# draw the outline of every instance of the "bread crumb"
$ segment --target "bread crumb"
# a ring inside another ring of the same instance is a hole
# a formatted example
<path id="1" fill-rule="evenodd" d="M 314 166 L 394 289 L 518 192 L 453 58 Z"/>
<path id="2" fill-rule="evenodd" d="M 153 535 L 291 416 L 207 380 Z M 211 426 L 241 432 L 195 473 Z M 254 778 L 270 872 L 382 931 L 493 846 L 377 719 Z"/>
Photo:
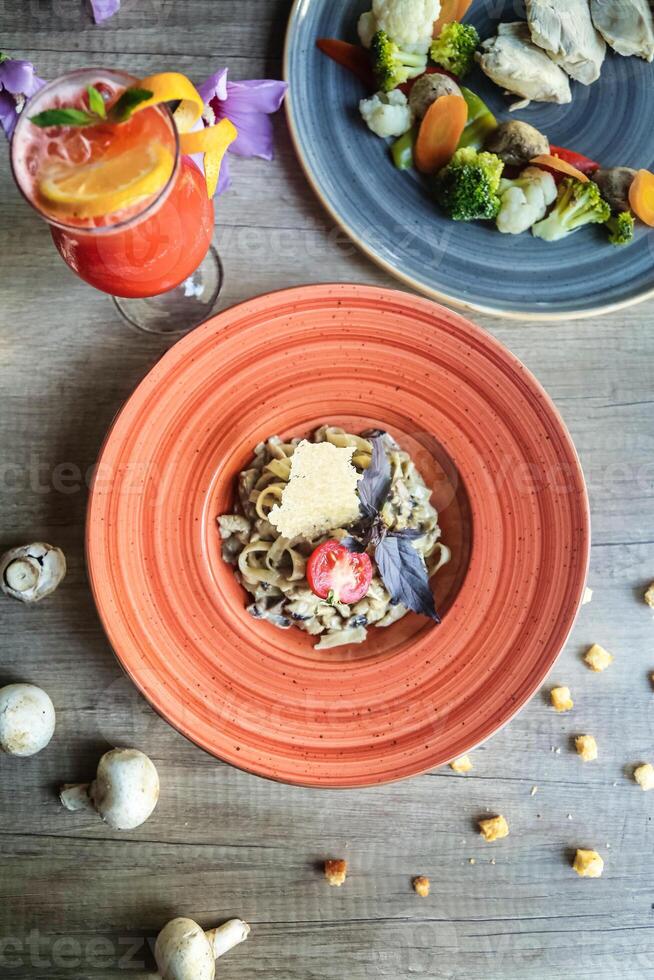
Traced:
<path id="1" fill-rule="evenodd" d="M 567 686 L 561 686 L 552 689 L 550 693 L 551 703 L 554 708 L 557 712 L 564 712 L 572 709 L 574 705 L 571 695 L 570 690 Z"/>
<path id="2" fill-rule="evenodd" d="M 595 672 L 602 672 L 613 662 L 614 658 L 610 653 L 598 644 L 593 644 L 584 656 L 585 663 Z"/>
<path id="3" fill-rule="evenodd" d="M 561 748 L 559 747 L 558 746 L 555 750 L 555 754 L 561 754 Z"/>
<path id="4" fill-rule="evenodd" d="M 494 858 L 492 858 L 490 862 L 491 865 L 495 865 L 496 863 L 496 859 Z"/>
<path id="5" fill-rule="evenodd" d="M 604 862 L 601 856 L 595 850 L 577 849 L 573 864 L 573 868 L 579 876 L 584 877 L 597 878 L 601 876 L 604 868 Z"/>
<path id="6" fill-rule="evenodd" d="M 582 601 L 582 605 L 588 604 L 592 601 L 593 595 L 593 590 L 589 588 L 586 588 L 584 594 Z"/>
<path id="7" fill-rule="evenodd" d="M 597 760 L 598 756 L 598 748 L 595 738 L 591 735 L 580 735 L 575 738 L 575 744 L 577 752 L 584 762 Z"/>
<path id="8" fill-rule="evenodd" d="M 652 582 L 647 589 L 644 594 L 644 600 L 647 605 L 654 609 L 654 582 Z"/>
<path id="9" fill-rule="evenodd" d="M 538 791 L 538 785 L 537 787 L 536 785 L 532 787 L 530 794 L 532 797 L 535 796 Z"/>
<path id="10" fill-rule="evenodd" d="M 427 877 L 419 876 L 413 879 L 413 887 L 416 893 L 421 897 L 425 898 L 429 896 L 430 892 L 430 881 Z"/>
<path id="11" fill-rule="evenodd" d="M 499 815 L 495 817 L 479 821 L 480 830 L 481 834 L 487 842 L 492 842 L 509 836 L 509 826 L 504 816 Z"/>
<path id="12" fill-rule="evenodd" d="M 475 865 L 476 863 L 476 859 L 474 858 L 470 858 L 469 860 L 469 864 L 471 865 Z"/>
<path id="13" fill-rule="evenodd" d="M 340 859 L 331 859 L 325 861 L 324 870 L 325 876 L 330 886 L 341 887 L 345 882 L 347 874 L 348 865 L 347 861 Z"/>
<path id="14" fill-rule="evenodd" d="M 644 791 L 654 789 L 654 766 L 648 763 L 637 767 L 634 772 L 634 778 Z"/>
<path id="15" fill-rule="evenodd" d="M 468 755 L 464 755 L 450 763 L 450 768 L 457 773 L 466 773 L 473 770 L 473 765 Z"/>

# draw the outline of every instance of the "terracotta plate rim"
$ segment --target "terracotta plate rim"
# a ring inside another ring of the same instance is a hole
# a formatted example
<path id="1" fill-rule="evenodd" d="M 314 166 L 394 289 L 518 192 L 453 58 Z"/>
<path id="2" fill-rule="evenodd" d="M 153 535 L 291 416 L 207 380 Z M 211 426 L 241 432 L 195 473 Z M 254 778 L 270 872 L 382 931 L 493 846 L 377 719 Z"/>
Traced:
<path id="1" fill-rule="evenodd" d="M 245 765 L 236 753 L 215 750 L 170 720 L 124 661 L 114 643 L 111 621 L 104 612 L 93 556 L 93 532 L 92 513 L 99 495 L 96 488 L 97 474 L 115 430 L 134 401 L 147 390 L 150 376 L 183 359 L 187 348 L 192 349 L 199 339 L 216 331 L 220 321 L 230 319 L 249 306 L 265 300 L 275 301 L 285 296 L 296 301 L 308 300 L 326 293 L 341 293 L 359 298 L 379 298 L 380 294 L 396 304 L 419 304 L 443 315 L 480 339 L 509 365 L 520 373 L 539 396 L 567 449 L 569 462 L 573 467 L 573 476 L 582 491 L 580 495 L 582 525 L 579 529 L 582 543 L 574 602 L 570 602 L 559 646 L 535 673 L 523 696 L 506 709 L 505 717 L 483 738 L 472 743 L 454 757 L 473 751 L 485 743 L 512 721 L 534 697 L 554 668 L 569 639 L 582 605 L 589 569 L 591 545 L 591 517 L 589 500 L 581 462 L 567 427 L 555 404 L 532 372 L 499 340 L 457 312 L 401 290 L 348 282 L 326 282 L 263 292 L 220 311 L 185 337 L 173 344 L 147 372 L 115 416 L 101 444 L 86 508 L 85 550 L 88 579 L 99 619 L 112 651 L 122 670 L 157 714 L 182 736 L 212 757 L 241 771 L 276 783 L 326 790 L 363 788 L 394 783 L 429 773 L 447 764 L 451 759 L 418 768 L 395 777 L 375 776 L 337 781 L 314 781 L 309 778 L 286 778 Z"/>

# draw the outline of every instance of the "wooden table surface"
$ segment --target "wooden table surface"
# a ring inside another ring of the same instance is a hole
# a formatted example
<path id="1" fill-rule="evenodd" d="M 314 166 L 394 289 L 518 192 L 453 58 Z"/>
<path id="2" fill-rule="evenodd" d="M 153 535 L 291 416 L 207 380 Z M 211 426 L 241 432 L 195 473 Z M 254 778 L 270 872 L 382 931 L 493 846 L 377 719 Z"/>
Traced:
<path id="1" fill-rule="evenodd" d="M 545 325 L 475 317 L 530 367 L 556 401 L 576 441 L 588 478 L 593 514 L 592 603 L 586 606 L 551 679 L 571 685 L 575 712 L 558 717 L 538 695 L 514 722 L 474 754 L 475 770 L 465 778 L 445 769 L 396 785 L 362 791 L 322 792 L 275 785 L 220 764 L 185 740 L 153 712 L 124 677 L 100 627 L 86 579 L 83 546 L 87 477 L 111 418 L 168 344 L 132 331 L 116 316 L 110 299 L 76 280 L 54 253 L 46 228 L 19 197 L 2 153 L 0 200 L 0 547 L 41 539 L 61 545 L 69 560 L 70 574 L 56 596 L 35 609 L 4 599 L 0 605 L 0 684 L 23 679 L 45 687 L 57 705 L 58 729 L 49 749 L 30 760 L 0 759 L 0 976 L 10 978 L 120 978 L 152 964 L 147 946 L 169 917 L 186 913 L 208 926 L 238 914 L 253 924 L 251 939 L 219 963 L 222 980 L 255 976 L 272 980 L 352 980 L 422 977 L 455 980 L 610 980 L 654 977 L 654 794 L 644 794 L 630 778 L 634 764 L 654 759 L 654 621 L 641 599 L 643 586 L 654 577 L 654 302 L 602 319 Z M 1 0 L 0 49 L 31 60 L 46 79 L 90 63 L 143 73 L 179 68 L 198 81 L 225 64 L 236 78 L 279 77 L 288 0 L 123 0 L 123 12 L 101 27 L 92 25 L 79 0 Z M 305 183 L 280 116 L 275 163 L 236 160 L 233 190 L 219 201 L 216 237 L 228 274 L 222 307 L 268 290 L 312 281 L 345 280 L 394 285 L 335 229 Z M 115 834 L 92 815 L 64 813 L 55 794 L 59 782 L 91 778 L 99 754 L 114 744 L 136 746 L 151 755 L 161 773 L 162 799 L 151 820 L 134 832 Z M 595 847 L 605 856 L 604 877 L 582 881 L 570 869 L 570 851 L 578 846 Z M 476 834 L 475 819 L 487 809 L 507 815 L 512 836 L 491 847 Z M 604 675 L 594 675 L 580 661 L 585 647 L 596 640 L 615 653 L 615 663 Z M 330 890 L 320 874 L 320 861 L 344 855 L 352 868 L 345 888 Z M 574 753 L 570 737 L 582 731 L 596 735 L 601 759 L 585 766 Z M 416 873 L 432 878 L 432 897 L 422 901 L 410 888 Z"/>

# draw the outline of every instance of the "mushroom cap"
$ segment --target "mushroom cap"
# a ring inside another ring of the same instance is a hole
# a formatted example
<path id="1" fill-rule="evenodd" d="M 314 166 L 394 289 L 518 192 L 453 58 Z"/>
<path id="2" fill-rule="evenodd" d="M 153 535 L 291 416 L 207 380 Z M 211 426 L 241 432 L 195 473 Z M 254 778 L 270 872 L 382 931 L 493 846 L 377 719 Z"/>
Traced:
<path id="1" fill-rule="evenodd" d="M 53 736 L 56 721 L 55 710 L 51 700 L 47 693 L 38 687 L 30 684 L 16 683 L 0 688 L 0 747 L 8 754 L 25 757 L 34 755 L 47 746 Z"/>
<path id="2" fill-rule="evenodd" d="M 179 917 L 169 922 L 158 935 L 154 953 L 157 966 L 163 980 L 214 980 L 216 973 L 216 963 L 212 947 L 203 930 L 199 925 L 189 918 Z"/>
<path id="3" fill-rule="evenodd" d="M 412 86 L 409 98 L 409 104 L 417 119 L 421 120 L 425 115 L 431 104 L 444 95 L 453 95 L 462 96 L 461 90 L 458 84 L 446 74 L 437 72 L 419 77 Z"/>
<path id="4" fill-rule="evenodd" d="M 497 155 L 509 166 L 522 166 L 538 155 L 549 154 L 550 150 L 550 144 L 548 138 L 533 126 L 520 120 L 511 120 L 500 124 L 496 129 L 489 134 L 484 149 Z"/>
<path id="5" fill-rule="evenodd" d="M 96 777 L 89 789 L 89 796 L 96 809 L 106 823 L 114 829 L 127 830 L 136 828 L 147 820 L 156 806 L 159 796 L 159 779 L 157 771 L 151 760 L 143 753 L 135 749 L 113 749 L 102 756 L 98 765 Z"/>
<path id="6" fill-rule="evenodd" d="M 43 542 L 37 542 L 12 549 L 0 557 L 0 588 L 8 595 L 23 602 L 32 603 L 39 601 L 54 592 L 66 574 L 66 562 L 64 554 L 60 549 Z"/>
<path id="7" fill-rule="evenodd" d="M 603 197 L 609 204 L 614 212 L 618 213 L 630 210 L 629 192 L 632 184 L 637 174 L 637 170 L 627 167 L 615 167 L 611 168 L 599 168 L 592 178 L 599 187 Z"/>

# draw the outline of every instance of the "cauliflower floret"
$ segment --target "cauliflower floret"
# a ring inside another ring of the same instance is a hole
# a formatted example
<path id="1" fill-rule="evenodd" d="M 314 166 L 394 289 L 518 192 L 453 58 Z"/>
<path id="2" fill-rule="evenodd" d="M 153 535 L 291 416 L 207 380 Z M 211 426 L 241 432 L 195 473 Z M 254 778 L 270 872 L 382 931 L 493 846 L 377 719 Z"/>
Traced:
<path id="1" fill-rule="evenodd" d="M 441 8 L 440 0 L 373 0 L 372 10 L 361 16 L 358 27 L 360 40 L 365 47 L 369 47 L 374 33 L 378 30 L 385 31 L 391 39 L 403 49 L 418 54 L 426 54 L 432 42 L 433 26 L 439 16 Z"/>
<path id="2" fill-rule="evenodd" d="M 371 131 L 382 138 L 401 136 L 411 128 L 413 121 L 413 115 L 406 96 L 398 88 L 387 93 L 379 92 L 368 99 L 361 100 L 359 106 L 362 116 Z"/>
<path id="3" fill-rule="evenodd" d="M 545 217 L 548 206 L 557 199 L 557 188 L 553 176 L 549 173 L 537 167 L 527 167 L 517 180 L 502 180 L 500 186 L 501 207 L 497 219 L 497 226 L 500 232 L 511 234 L 521 234 Z"/>
<path id="4" fill-rule="evenodd" d="M 373 36 L 378 31 L 376 18 L 372 10 L 362 14 L 359 19 L 358 24 L 358 32 L 359 38 L 363 46 L 367 49 L 371 47 Z"/>

